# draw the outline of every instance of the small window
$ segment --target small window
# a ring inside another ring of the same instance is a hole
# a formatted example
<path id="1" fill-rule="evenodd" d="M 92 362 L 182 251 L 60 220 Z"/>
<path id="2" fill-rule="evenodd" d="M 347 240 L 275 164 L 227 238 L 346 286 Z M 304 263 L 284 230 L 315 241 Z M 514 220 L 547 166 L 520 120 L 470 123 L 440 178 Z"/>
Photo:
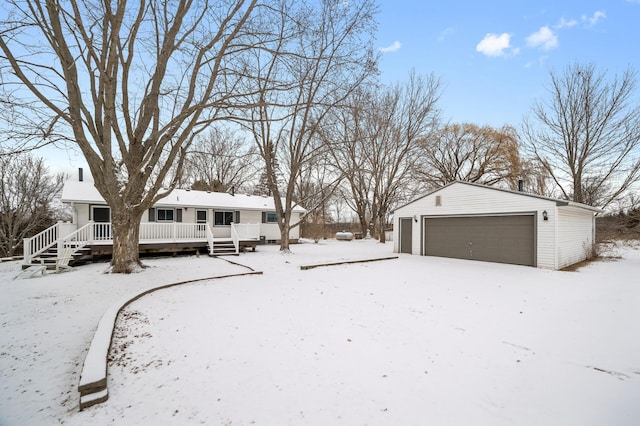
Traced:
<path id="1" fill-rule="evenodd" d="M 156 209 L 157 217 L 157 221 L 160 222 L 173 222 L 174 220 L 174 210 L 172 209 L 164 209 L 158 208 Z"/>
<path id="2" fill-rule="evenodd" d="M 230 226 L 231 224 L 234 220 L 234 212 L 232 211 L 215 211 L 214 214 L 214 225 L 217 226 Z"/>
<path id="3" fill-rule="evenodd" d="M 262 222 L 265 223 L 277 223 L 278 221 L 276 212 L 263 212 L 262 216 Z"/>
<path id="4" fill-rule="evenodd" d="M 435 205 L 437 206 L 441 206 L 441 196 L 439 195 L 438 194 L 435 198 Z"/>

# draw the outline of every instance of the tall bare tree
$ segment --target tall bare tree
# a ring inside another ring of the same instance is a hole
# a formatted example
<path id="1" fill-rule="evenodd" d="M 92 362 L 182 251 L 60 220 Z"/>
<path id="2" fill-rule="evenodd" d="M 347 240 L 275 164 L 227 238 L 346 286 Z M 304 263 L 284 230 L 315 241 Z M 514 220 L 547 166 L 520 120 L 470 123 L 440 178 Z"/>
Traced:
<path id="1" fill-rule="evenodd" d="M 640 179 L 640 108 L 636 96 L 636 72 L 628 68 L 622 75 L 609 78 L 592 64 L 576 64 L 566 67 L 563 73 L 552 72 L 548 98 L 535 103 L 532 108 L 532 116 L 524 121 L 523 132 L 528 151 L 537 159 L 549 174 L 564 198 L 583 203 L 605 207 L 620 197 Z"/>
<path id="2" fill-rule="evenodd" d="M 420 156 L 422 165 L 417 172 L 430 187 L 438 187 L 457 180 L 493 185 L 503 181 L 507 185 L 515 179 L 516 185 L 520 171 L 520 159 L 518 149 L 518 138 L 514 129 L 508 126 L 498 129 L 487 126 L 482 127 L 469 123 L 449 124 L 431 133 L 429 137 L 424 139 Z"/>
<path id="3" fill-rule="evenodd" d="M 256 16 L 257 0 L 221 0 L 216 2 L 151 0 L 136 2 L 104 0 L 7 0 L 10 16 L 0 23 L 0 71 L 5 77 L 4 83 L 18 88 L 27 109 L 46 119 L 50 132 L 76 143 L 86 158 L 97 188 L 111 208 L 114 236 L 112 272 L 128 273 L 140 267 L 138 252 L 139 224 L 143 213 L 165 194 L 161 189 L 169 181 L 169 191 L 177 184 L 187 150 L 196 135 L 213 121 L 223 119 L 227 109 L 238 105 L 243 94 L 238 93 L 239 81 L 245 77 L 242 56 L 254 47 L 256 25 L 250 24 L 250 18 Z"/>
<path id="4" fill-rule="evenodd" d="M 52 202 L 55 196 L 61 191 L 64 175 L 60 174 L 52 176 L 44 165 L 43 160 L 24 153 L 11 155 L 0 155 L 0 255 L 5 256 L 12 256 L 19 252 L 24 238 L 33 235 L 38 232 L 53 224 L 55 217 L 52 207 Z"/>
<path id="5" fill-rule="evenodd" d="M 226 127 L 216 127 L 209 130 L 206 135 L 200 137 L 194 142 L 189 151 L 185 165 L 183 178 L 184 184 L 194 189 L 224 192 L 234 189 L 239 191 L 255 180 L 256 162 L 260 159 L 252 140 L 247 141 L 241 134 Z"/>
<path id="6" fill-rule="evenodd" d="M 292 221 L 292 211 L 296 203 L 305 204 L 305 200 L 296 199 L 296 182 L 306 167 L 313 165 L 322 153 L 323 146 L 317 135 L 329 112 L 341 105 L 353 91 L 375 72 L 375 61 L 371 44 L 376 8 L 372 0 L 357 2 L 345 2 L 341 0 L 328 0 L 320 2 L 298 2 L 284 0 L 278 4 L 283 11 L 281 20 L 273 25 L 281 29 L 270 41 L 272 49 L 259 51 L 250 65 L 258 78 L 248 82 L 259 90 L 255 98 L 256 107 L 248 118 L 250 130 L 264 162 L 266 182 L 273 197 L 280 230 L 281 251 L 289 251 L 289 231 L 300 223 Z"/>
<path id="7" fill-rule="evenodd" d="M 408 81 L 379 90 L 371 90 L 356 97 L 347 115 L 341 114 L 336 121 L 338 125 L 323 137 L 328 141 L 334 141 L 329 145 L 336 164 L 344 174 L 354 201 L 351 206 L 358 215 L 363 228 L 367 226 L 367 217 L 374 221 L 376 233 L 381 243 L 385 242 L 384 228 L 389 214 L 393 206 L 404 199 L 415 178 L 420 142 L 433 130 L 438 117 L 436 105 L 440 95 L 440 80 L 432 75 L 423 76 L 411 71 Z"/>

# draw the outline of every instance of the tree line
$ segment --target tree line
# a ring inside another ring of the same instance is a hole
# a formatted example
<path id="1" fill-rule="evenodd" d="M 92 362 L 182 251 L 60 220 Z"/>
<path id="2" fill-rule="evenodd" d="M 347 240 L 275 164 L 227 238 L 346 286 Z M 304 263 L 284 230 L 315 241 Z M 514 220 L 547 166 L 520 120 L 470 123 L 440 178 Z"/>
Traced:
<path id="1" fill-rule="evenodd" d="M 0 103 L 5 139 L 1 148 L 4 156 L 50 143 L 77 146 L 86 158 L 97 189 L 111 207 L 114 236 L 113 272 L 131 272 L 141 265 L 138 256 L 138 225 L 143 213 L 170 190 L 182 186 L 212 190 L 248 189 L 267 193 L 274 198 L 283 250 L 288 250 L 293 206 L 300 204 L 318 217 L 326 219 L 328 205 L 339 203 L 354 211 L 364 231 L 374 222 L 376 232 L 384 242 L 384 227 L 392 209 L 415 195 L 457 179 L 512 188 L 523 178 L 528 191 L 603 206 L 616 202 L 638 183 L 640 172 L 640 113 L 635 93 L 636 75 L 633 69 L 613 78 L 592 64 L 574 64 L 561 71 L 551 71 L 547 97 L 536 104 L 520 129 L 444 122 L 438 104 L 442 86 L 439 77 L 411 72 L 406 81 L 382 86 L 377 77 L 378 55 L 374 49 L 376 3 L 370 0 L 360 2 L 223 0 L 214 4 L 187 0 L 175 3 L 108 1 L 8 0 L 9 15 L 0 24 Z"/>

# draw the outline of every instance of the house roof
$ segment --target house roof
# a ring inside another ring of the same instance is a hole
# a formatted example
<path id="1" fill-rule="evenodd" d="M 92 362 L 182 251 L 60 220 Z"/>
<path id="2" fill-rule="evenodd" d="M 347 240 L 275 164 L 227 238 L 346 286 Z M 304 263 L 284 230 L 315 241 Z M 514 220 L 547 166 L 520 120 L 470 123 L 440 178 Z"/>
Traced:
<path id="1" fill-rule="evenodd" d="M 392 213 L 396 210 L 411 204 L 417 201 L 440 191 L 452 185 L 466 185 L 503 192 L 523 196 L 535 198 L 556 203 L 557 206 L 562 207 L 573 207 L 587 210 L 598 213 L 603 213 L 602 209 L 584 204 L 566 200 L 561 200 L 529 193 L 494 187 L 481 184 L 463 181 L 453 181 L 437 189 L 417 198 L 393 210 Z"/>
<path id="2" fill-rule="evenodd" d="M 237 210 L 275 211 L 275 205 L 272 197 L 243 194 L 232 195 L 228 193 L 175 189 L 155 204 L 155 206 L 168 207 L 195 207 Z M 73 203 L 106 204 L 104 199 L 95 187 L 93 182 L 85 181 L 67 180 L 64 185 L 61 198 L 62 202 Z M 303 207 L 295 206 L 292 211 L 300 213 L 307 212 Z"/>

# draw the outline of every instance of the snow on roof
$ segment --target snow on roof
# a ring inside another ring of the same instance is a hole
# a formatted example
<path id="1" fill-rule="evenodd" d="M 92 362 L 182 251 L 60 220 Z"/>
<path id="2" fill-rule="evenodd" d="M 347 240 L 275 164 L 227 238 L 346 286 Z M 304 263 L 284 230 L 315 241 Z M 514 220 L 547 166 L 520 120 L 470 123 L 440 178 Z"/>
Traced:
<path id="1" fill-rule="evenodd" d="M 250 210 L 271 211 L 275 210 L 275 205 L 272 197 L 243 194 L 232 195 L 228 193 L 175 189 L 157 202 L 154 206 L 169 207 L 196 207 L 239 210 Z M 69 180 L 64 185 L 61 200 L 67 203 L 106 203 L 92 182 Z M 303 213 L 307 211 L 303 208 L 296 205 L 292 211 Z"/>
<path id="2" fill-rule="evenodd" d="M 603 213 L 602 209 L 573 201 L 556 199 L 535 194 L 518 191 L 514 191 L 509 189 L 498 188 L 498 187 L 463 181 L 456 180 L 445 185 L 422 196 L 418 197 L 407 203 L 394 209 L 391 213 L 395 212 L 397 210 L 444 189 L 450 186 L 462 184 L 482 188 L 523 196 L 531 197 L 556 203 L 557 206 L 562 207 L 568 206 L 571 207 L 579 208 L 597 213 Z"/>

